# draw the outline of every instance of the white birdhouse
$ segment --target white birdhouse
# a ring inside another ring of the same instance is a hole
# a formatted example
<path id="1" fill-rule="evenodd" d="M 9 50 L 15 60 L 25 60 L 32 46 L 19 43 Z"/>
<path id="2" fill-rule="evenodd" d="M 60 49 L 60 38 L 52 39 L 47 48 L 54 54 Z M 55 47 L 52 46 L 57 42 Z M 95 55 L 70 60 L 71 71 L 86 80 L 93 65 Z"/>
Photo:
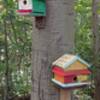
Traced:
<path id="1" fill-rule="evenodd" d="M 22 15 L 27 15 L 31 13 L 32 13 L 32 7 L 33 9 L 32 4 L 32 0 L 18 0 L 18 8 L 17 12 Z"/>

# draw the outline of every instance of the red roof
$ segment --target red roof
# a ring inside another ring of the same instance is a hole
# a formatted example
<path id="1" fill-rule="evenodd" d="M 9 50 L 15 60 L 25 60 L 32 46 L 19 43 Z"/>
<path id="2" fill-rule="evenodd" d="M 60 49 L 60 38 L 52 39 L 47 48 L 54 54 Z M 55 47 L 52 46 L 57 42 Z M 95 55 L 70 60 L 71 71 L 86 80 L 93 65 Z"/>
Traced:
<path id="1" fill-rule="evenodd" d="M 91 71 L 87 69 L 81 70 L 76 70 L 64 71 L 62 68 L 55 66 L 54 67 L 52 70 L 52 72 L 53 72 L 62 76 L 66 76 L 75 75 L 84 75 L 91 74 Z"/>

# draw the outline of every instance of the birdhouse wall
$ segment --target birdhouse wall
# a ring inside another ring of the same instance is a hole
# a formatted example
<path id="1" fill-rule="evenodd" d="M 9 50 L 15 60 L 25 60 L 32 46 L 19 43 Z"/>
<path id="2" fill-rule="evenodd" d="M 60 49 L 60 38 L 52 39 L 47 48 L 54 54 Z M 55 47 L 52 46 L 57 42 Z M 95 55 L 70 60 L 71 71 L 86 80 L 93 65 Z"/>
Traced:
<path id="1" fill-rule="evenodd" d="M 64 83 L 64 77 L 56 74 L 54 74 L 54 79 L 62 83 Z"/>
<path id="2" fill-rule="evenodd" d="M 89 76 L 90 75 L 79 75 L 78 77 L 77 75 L 77 80 L 80 81 L 87 81 Z"/>
<path id="3" fill-rule="evenodd" d="M 18 8 L 21 10 L 25 10 L 32 9 L 32 0 L 18 0 Z"/>
<path id="4" fill-rule="evenodd" d="M 87 65 L 84 64 L 79 61 L 76 61 L 76 62 L 72 64 L 64 70 L 67 70 L 65 71 L 74 70 L 82 70 L 87 69 Z"/>
<path id="5" fill-rule="evenodd" d="M 54 79 L 62 83 L 72 83 L 77 81 L 73 79 L 76 77 L 74 75 L 68 76 L 67 77 L 61 76 L 57 74 L 55 74 L 54 77 Z"/>
<path id="6" fill-rule="evenodd" d="M 66 77 L 65 75 L 64 79 L 64 83 L 71 83 L 76 82 L 75 77 L 77 76 L 73 75 L 68 76 Z"/>

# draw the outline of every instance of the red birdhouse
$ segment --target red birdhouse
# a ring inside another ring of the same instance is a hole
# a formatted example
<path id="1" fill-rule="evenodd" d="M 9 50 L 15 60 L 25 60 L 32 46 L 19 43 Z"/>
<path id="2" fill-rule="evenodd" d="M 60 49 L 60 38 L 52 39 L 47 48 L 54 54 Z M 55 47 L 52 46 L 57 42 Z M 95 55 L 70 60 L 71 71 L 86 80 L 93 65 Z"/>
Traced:
<path id="1" fill-rule="evenodd" d="M 80 86 L 87 85 L 89 84 L 88 79 L 91 73 L 91 71 L 89 69 L 90 65 L 82 59 L 79 57 L 74 55 L 66 54 L 64 55 L 58 59 L 54 62 L 53 61 L 52 68 L 52 72 L 54 77 L 53 77 L 52 81 L 58 85 L 65 88 L 74 87 Z"/>

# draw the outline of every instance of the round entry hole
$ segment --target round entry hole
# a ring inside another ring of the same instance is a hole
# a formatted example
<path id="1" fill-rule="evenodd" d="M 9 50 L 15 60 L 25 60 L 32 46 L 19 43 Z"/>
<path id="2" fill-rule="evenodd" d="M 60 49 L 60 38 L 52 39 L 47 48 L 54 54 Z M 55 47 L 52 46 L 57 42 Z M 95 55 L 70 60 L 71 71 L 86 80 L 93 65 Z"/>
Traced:
<path id="1" fill-rule="evenodd" d="M 27 4 L 27 0 L 25 0 L 23 2 L 25 6 Z"/>

